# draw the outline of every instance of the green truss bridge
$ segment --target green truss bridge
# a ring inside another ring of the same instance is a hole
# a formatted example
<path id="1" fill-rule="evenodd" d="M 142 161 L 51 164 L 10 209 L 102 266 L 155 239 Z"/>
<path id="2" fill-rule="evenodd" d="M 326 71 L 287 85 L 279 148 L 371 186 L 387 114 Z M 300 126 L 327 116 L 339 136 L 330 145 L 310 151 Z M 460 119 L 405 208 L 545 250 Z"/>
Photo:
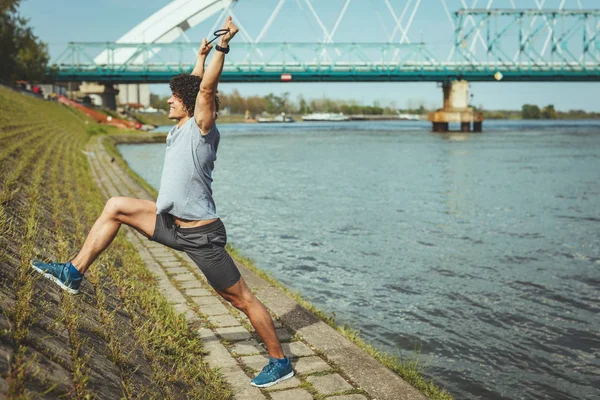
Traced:
<path id="1" fill-rule="evenodd" d="M 600 10 L 532 9 L 464 9 L 453 13 L 454 40 L 449 56 L 447 48 L 444 54 L 425 43 L 411 43 L 407 41 L 380 43 L 335 43 L 329 38 L 318 43 L 248 41 L 232 43 L 232 52 L 227 56 L 221 82 L 304 82 L 327 81 L 338 82 L 361 81 L 447 81 L 461 79 L 472 81 L 600 81 Z M 192 70 L 199 43 L 154 41 L 144 43 L 127 40 L 113 43 L 89 43 L 71 42 L 48 70 L 48 80 L 58 82 L 94 81 L 104 83 L 155 83 L 168 82 L 173 75 Z"/>

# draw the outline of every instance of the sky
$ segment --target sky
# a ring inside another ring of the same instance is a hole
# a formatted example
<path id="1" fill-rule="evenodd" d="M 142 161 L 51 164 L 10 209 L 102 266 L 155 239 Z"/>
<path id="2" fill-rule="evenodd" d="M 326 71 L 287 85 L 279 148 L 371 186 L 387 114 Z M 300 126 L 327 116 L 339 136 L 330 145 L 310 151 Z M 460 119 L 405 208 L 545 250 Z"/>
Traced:
<path id="1" fill-rule="evenodd" d="M 392 12 L 384 0 L 352 0 L 332 39 L 335 42 L 399 42 L 402 34 L 392 36 L 395 26 L 393 15 L 400 19 L 407 33 L 405 39 L 413 42 L 424 41 L 438 58 L 444 59 L 452 48 L 454 35 L 452 23 L 448 17 L 444 4 L 451 13 L 466 5 L 484 9 L 488 4 L 495 8 L 535 8 L 537 3 L 547 8 L 557 8 L 562 1 L 566 8 L 600 9 L 600 0 L 444 0 L 388 0 Z M 69 42 L 100 42 L 115 41 L 145 19 L 169 3 L 169 0 L 22 0 L 20 14 L 27 18 L 36 35 L 49 45 L 51 61 L 57 58 Z M 307 99 L 327 97 L 332 99 L 355 100 L 360 104 L 369 105 L 376 101 L 383 105 L 394 105 L 401 108 L 423 104 L 429 108 L 442 107 L 442 92 L 436 83 L 427 82 L 419 83 L 273 83 L 221 84 L 219 90 L 227 94 L 237 89 L 243 96 L 289 93 L 292 100 L 301 95 Z M 600 112 L 600 83 L 519 83 L 499 82 L 489 83 L 473 82 L 471 86 L 472 104 L 489 109 L 520 109 L 524 103 L 542 105 L 553 104 L 560 110 L 579 109 Z M 346 0 L 285 0 L 281 9 L 263 38 L 262 42 L 318 42 L 325 39 L 319 23 L 310 10 L 311 5 L 324 26 L 331 31 Z M 250 37 L 256 38 L 280 0 L 238 0 L 232 11 Z M 218 13 L 185 32 L 190 41 L 198 42 L 208 34 L 218 17 Z M 161 95 L 169 94 L 168 85 L 151 85 L 151 91 Z M 241 32 L 232 43 L 232 52 L 235 51 L 235 41 L 247 41 Z M 406 29 L 414 13 L 410 27 Z"/>

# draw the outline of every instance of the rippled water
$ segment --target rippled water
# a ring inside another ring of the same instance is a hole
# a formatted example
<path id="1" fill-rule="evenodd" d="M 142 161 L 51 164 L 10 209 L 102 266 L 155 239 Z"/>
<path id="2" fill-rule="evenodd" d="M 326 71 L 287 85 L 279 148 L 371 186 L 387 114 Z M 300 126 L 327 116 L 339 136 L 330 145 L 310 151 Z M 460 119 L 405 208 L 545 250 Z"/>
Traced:
<path id="1" fill-rule="evenodd" d="M 426 123 L 385 122 L 379 123 L 355 122 L 335 124 L 224 125 L 213 182 L 217 209 L 227 227 L 230 240 L 262 268 L 324 310 L 335 313 L 338 322 L 355 326 L 368 341 L 390 352 L 408 355 L 418 346 L 428 374 L 460 399 L 598 399 L 600 380 L 600 123 L 532 123 L 486 122 L 484 134 L 430 134 Z M 125 145 L 119 148 L 133 168 L 153 185 L 159 186 L 164 145 Z"/>

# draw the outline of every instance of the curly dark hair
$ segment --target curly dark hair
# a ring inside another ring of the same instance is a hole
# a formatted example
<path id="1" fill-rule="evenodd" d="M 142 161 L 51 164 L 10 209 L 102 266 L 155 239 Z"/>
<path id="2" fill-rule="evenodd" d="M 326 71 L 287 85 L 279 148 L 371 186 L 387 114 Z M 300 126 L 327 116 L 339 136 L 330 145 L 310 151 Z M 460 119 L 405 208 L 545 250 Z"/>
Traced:
<path id="1" fill-rule="evenodd" d="M 195 75 L 184 73 L 175 76 L 170 80 L 169 84 L 172 94 L 179 99 L 183 104 L 190 117 L 194 115 L 195 103 L 200 88 L 201 78 Z M 216 108 L 217 115 L 218 114 L 220 103 L 218 96 L 215 96 Z"/>

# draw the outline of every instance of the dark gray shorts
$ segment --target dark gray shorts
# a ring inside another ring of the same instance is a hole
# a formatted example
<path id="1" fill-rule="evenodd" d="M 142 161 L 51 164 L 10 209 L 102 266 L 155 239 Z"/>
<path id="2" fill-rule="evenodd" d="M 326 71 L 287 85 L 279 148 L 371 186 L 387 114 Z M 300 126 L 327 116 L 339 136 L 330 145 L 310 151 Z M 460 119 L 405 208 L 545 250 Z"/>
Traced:
<path id="1" fill-rule="evenodd" d="M 183 251 L 192 259 L 204 274 L 212 287 L 218 290 L 223 290 L 238 282 L 240 278 L 240 273 L 232 259 L 225 249 L 227 238 L 225 227 L 220 219 L 206 225 L 190 228 L 182 228 L 175 225 L 173 216 L 169 214 L 157 214 L 154 235 L 149 239 L 176 250 Z"/>

